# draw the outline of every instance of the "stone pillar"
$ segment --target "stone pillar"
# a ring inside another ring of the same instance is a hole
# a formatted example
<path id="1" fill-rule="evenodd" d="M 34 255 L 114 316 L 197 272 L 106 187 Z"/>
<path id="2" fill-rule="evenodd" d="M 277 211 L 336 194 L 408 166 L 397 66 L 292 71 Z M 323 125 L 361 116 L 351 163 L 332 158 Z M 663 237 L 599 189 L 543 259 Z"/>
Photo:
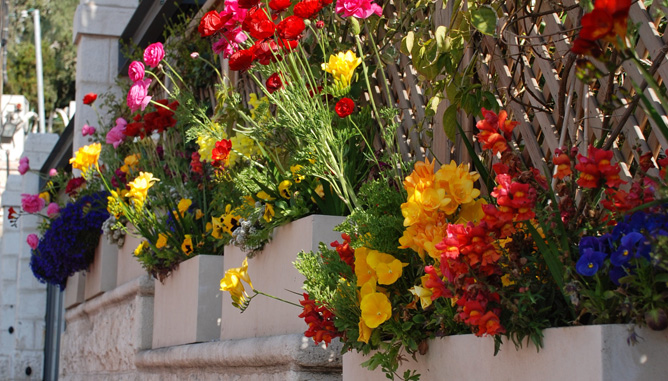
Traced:
<path id="1" fill-rule="evenodd" d="M 46 299 L 46 286 L 37 281 L 30 268 L 31 249 L 26 242 L 27 235 L 37 232 L 41 217 L 25 215 L 19 219 L 16 229 L 5 220 L 3 228 L 2 250 L 0 254 L 0 286 L 2 290 L 0 302 L 0 372 L 5 380 L 41 379 L 43 363 Z M 22 193 L 35 194 L 39 192 L 39 175 L 31 171 L 22 176 L 11 175 L 7 182 L 7 187 L 2 197 L 2 206 L 6 217 L 10 206 L 20 211 Z M 41 168 L 59 138 L 56 134 L 32 134 L 27 137 L 23 156 L 28 157 L 32 168 Z"/>
<path id="2" fill-rule="evenodd" d="M 82 146 L 88 144 L 87 140 L 81 134 L 82 128 L 85 123 L 100 128 L 98 117 L 92 107 L 83 105 L 83 97 L 90 92 L 100 94 L 111 91 L 122 97 L 120 90 L 115 83 L 118 73 L 118 64 L 119 38 L 137 7 L 138 0 L 82 0 L 75 13 L 73 28 L 73 41 L 77 48 L 76 87 L 76 116 L 73 147 L 75 151 Z M 105 112 L 99 109 L 99 103 L 97 107 L 101 118 L 105 119 Z M 111 123 L 107 119 L 104 123 Z"/>

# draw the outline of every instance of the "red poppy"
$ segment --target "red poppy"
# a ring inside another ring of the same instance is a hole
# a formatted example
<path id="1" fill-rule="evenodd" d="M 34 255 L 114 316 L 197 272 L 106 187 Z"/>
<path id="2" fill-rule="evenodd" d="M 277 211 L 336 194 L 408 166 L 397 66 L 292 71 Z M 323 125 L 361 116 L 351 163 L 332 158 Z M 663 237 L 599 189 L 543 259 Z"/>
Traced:
<path id="1" fill-rule="evenodd" d="M 291 4 L 290 0 L 271 0 L 268 5 L 269 5 L 269 8 L 276 12 L 281 12 L 285 10 L 291 6 Z"/>
<path id="2" fill-rule="evenodd" d="M 283 39 L 292 40 L 298 39 L 305 28 L 305 24 L 302 18 L 293 15 L 286 18 L 280 22 L 276 28 L 278 36 Z"/>
<path id="3" fill-rule="evenodd" d="M 198 31 L 202 38 L 210 36 L 221 30 L 227 22 L 232 17 L 232 13 L 227 13 L 220 15 L 217 11 L 213 10 L 205 14 L 202 18 L 198 27 Z"/>
<path id="4" fill-rule="evenodd" d="M 229 62 L 229 66 L 230 70 L 235 71 L 244 71 L 249 69 L 253 61 L 254 57 L 253 52 L 249 49 L 244 50 L 240 50 L 236 52 L 230 57 Z"/>
<path id="5" fill-rule="evenodd" d="M 306 0 L 299 2 L 294 6 L 293 11 L 294 15 L 299 17 L 303 19 L 309 19 L 314 17 L 322 10 L 323 6 L 319 0 Z"/>
<path id="6" fill-rule="evenodd" d="M 244 9 L 249 9 L 259 4 L 260 0 L 239 0 L 238 3 L 239 8 Z"/>
<path id="7" fill-rule="evenodd" d="M 335 112 L 339 117 L 344 118 L 352 114 L 354 110 L 355 106 L 354 102 L 351 98 L 344 97 L 337 102 L 335 106 Z"/>
<path id="8" fill-rule="evenodd" d="M 250 10 L 249 10 L 242 24 L 242 29 L 250 34 L 250 36 L 258 40 L 262 40 L 273 36 L 276 26 L 272 20 L 271 21 L 263 8 L 255 8 Z"/>
<path id="9" fill-rule="evenodd" d="M 84 96 L 83 101 L 84 104 L 89 105 L 93 103 L 97 98 L 97 94 L 93 93 L 89 93 Z"/>
<path id="10" fill-rule="evenodd" d="M 283 84 L 281 79 L 279 73 L 274 73 L 267 79 L 266 83 L 266 87 L 270 94 L 282 88 Z"/>

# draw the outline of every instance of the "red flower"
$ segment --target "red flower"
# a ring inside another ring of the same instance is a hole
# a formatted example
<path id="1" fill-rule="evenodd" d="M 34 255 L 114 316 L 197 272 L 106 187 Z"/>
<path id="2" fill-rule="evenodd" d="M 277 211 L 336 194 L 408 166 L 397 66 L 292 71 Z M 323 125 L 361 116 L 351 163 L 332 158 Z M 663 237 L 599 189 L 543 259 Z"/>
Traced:
<path id="1" fill-rule="evenodd" d="M 269 8 L 276 12 L 281 12 L 290 7 L 292 5 L 291 4 L 290 0 L 270 0 L 269 4 Z"/>
<path id="2" fill-rule="evenodd" d="M 134 122 L 126 125 L 126 129 L 123 131 L 124 135 L 128 136 L 129 137 L 135 137 L 140 136 L 138 137 L 144 138 L 146 134 L 144 127 L 144 123 L 140 122 Z"/>
<path id="3" fill-rule="evenodd" d="M 482 108 L 483 119 L 477 122 L 476 127 L 481 131 L 476 136 L 479 141 L 483 144 L 483 149 L 491 149 L 494 155 L 495 154 L 504 152 L 510 149 L 507 142 L 512 138 L 512 131 L 519 122 L 512 122 L 507 120 L 507 112 L 504 110 L 500 111 L 498 115 L 492 111 Z"/>
<path id="4" fill-rule="evenodd" d="M 599 39 L 616 44 L 618 36 L 623 40 L 626 38 L 627 26 L 627 22 L 631 0 L 596 0 L 593 11 L 583 16 L 581 20 L 582 29 L 570 50 L 577 54 L 597 54 L 601 51 L 595 43 Z"/>
<path id="5" fill-rule="evenodd" d="M 274 73 L 267 79 L 266 83 L 266 87 L 270 94 L 282 88 L 283 84 L 281 79 L 279 73 Z"/>
<path id="6" fill-rule="evenodd" d="M 294 6 L 293 11 L 294 15 L 303 19 L 309 19 L 314 17 L 322 10 L 323 6 L 319 0 L 306 0 L 299 2 Z"/>
<path id="7" fill-rule="evenodd" d="M 325 342 L 326 346 L 330 344 L 333 338 L 342 336 L 342 333 L 338 331 L 334 324 L 335 315 L 324 306 L 318 306 L 316 301 L 309 299 L 309 295 L 307 293 L 303 293 L 304 299 L 299 302 L 304 308 L 303 312 L 298 316 L 301 318 L 308 324 L 308 329 L 303 335 L 307 337 L 312 337 L 315 343 Z"/>
<path id="8" fill-rule="evenodd" d="M 222 14 L 222 19 L 220 14 L 214 10 L 208 12 L 201 18 L 200 23 L 198 27 L 198 31 L 202 38 L 210 36 L 223 29 L 224 25 L 230 20 L 233 15 L 229 13 Z"/>
<path id="9" fill-rule="evenodd" d="M 282 39 L 278 39 L 278 44 L 281 49 L 286 52 L 289 52 L 295 49 L 298 45 L 298 41 Z"/>
<path id="10" fill-rule="evenodd" d="M 344 118 L 350 115 L 354 112 L 355 105 L 352 99 L 345 97 L 337 102 L 335 106 L 335 112 L 340 118 Z"/>
<path id="11" fill-rule="evenodd" d="M 305 24 L 302 18 L 293 15 L 286 18 L 280 22 L 276 28 L 278 36 L 283 39 L 292 40 L 298 39 L 305 28 Z"/>
<path id="12" fill-rule="evenodd" d="M 354 251 L 355 250 L 350 247 L 351 237 L 343 232 L 341 236 L 344 242 L 340 243 L 337 241 L 332 242 L 330 245 L 335 248 L 341 259 L 343 261 L 351 267 L 354 273 L 355 268 L 354 263 L 355 262 Z"/>
<path id="13" fill-rule="evenodd" d="M 203 165 L 200 159 L 201 159 L 200 154 L 196 151 L 192 153 L 191 158 L 191 162 L 190 164 L 192 172 L 200 174 L 203 174 L 204 170 L 203 169 Z"/>
<path id="14" fill-rule="evenodd" d="M 242 24 L 242 29 L 250 34 L 250 36 L 258 40 L 262 40 L 273 36 L 276 26 L 272 20 L 271 21 L 263 8 L 254 8 L 249 10 Z"/>
<path id="15" fill-rule="evenodd" d="M 72 196 L 76 194 L 79 188 L 81 188 L 86 182 L 86 180 L 82 177 L 75 177 L 68 181 L 65 191 L 68 195 Z"/>
<path id="16" fill-rule="evenodd" d="M 254 59 L 258 61 L 261 65 L 268 65 L 272 62 L 276 61 L 277 56 L 275 55 L 278 50 L 278 47 L 275 41 L 268 39 L 267 40 L 257 41 L 253 47 L 252 47 Z"/>
<path id="17" fill-rule="evenodd" d="M 215 143 L 215 147 L 212 151 L 212 161 L 213 159 L 212 165 L 215 167 L 219 167 L 227 165 L 227 163 L 232 146 L 231 140 L 223 139 Z"/>
<path id="18" fill-rule="evenodd" d="M 89 105 L 93 103 L 97 98 L 97 94 L 93 93 L 89 93 L 84 96 L 83 101 L 84 104 Z"/>
<path id="19" fill-rule="evenodd" d="M 619 176 L 620 169 L 619 164 L 612 165 L 610 160 L 613 158 L 613 152 L 596 148 L 591 145 L 588 148 L 588 157 L 578 154 L 577 158 L 578 162 L 574 168 L 581 172 L 580 176 L 577 181 L 578 185 L 585 188 L 597 188 L 601 177 L 605 178 L 607 187 L 616 187 L 624 183 Z"/>
<path id="20" fill-rule="evenodd" d="M 239 8 L 244 9 L 249 9 L 259 4 L 260 0 L 239 0 L 238 3 Z"/>
<path id="21" fill-rule="evenodd" d="M 660 175 L 661 179 L 666 179 L 666 172 L 668 168 L 668 157 L 660 159 L 658 159 L 657 162 L 660 168 Z"/>
<path id="22" fill-rule="evenodd" d="M 13 220 L 17 218 L 17 213 L 13 207 L 9 207 L 8 212 L 8 220 Z"/>
<path id="23" fill-rule="evenodd" d="M 446 288 L 444 282 L 441 278 L 437 272 L 437 270 L 434 266 L 430 265 L 425 267 L 425 273 L 430 276 L 424 283 L 424 287 L 429 289 L 432 293 L 431 299 L 435 300 L 440 297 L 449 298 L 453 296 L 451 291 Z"/>
<path id="24" fill-rule="evenodd" d="M 244 71 L 249 69 L 254 59 L 254 55 L 250 48 L 245 50 L 240 50 L 231 55 L 229 61 L 229 66 L 230 70 L 235 71 Z"/>
<path id="25" fill-rule="evenodd" d="M 568 176 L 572 175 L 571 164 L 570 158 L 563 152 L 560 149 L 557 153 L 555 150 L 556 155 L 553 159 L 553 162 L 557 169 L 556 173 L 554 177 L 559 179 L 563 179 Z"/>

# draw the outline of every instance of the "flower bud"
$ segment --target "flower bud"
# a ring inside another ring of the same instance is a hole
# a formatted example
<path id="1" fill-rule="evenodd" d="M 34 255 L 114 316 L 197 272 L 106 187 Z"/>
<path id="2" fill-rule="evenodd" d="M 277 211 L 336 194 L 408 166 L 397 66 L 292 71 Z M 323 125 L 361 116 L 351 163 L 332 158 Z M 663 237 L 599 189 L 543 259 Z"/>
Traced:
<path id="1" fill-rule="evenodd" d="M 199 53 L 197 52 L 192 52 L 190 55 L 191 58 L 195 59 L 199 58 Z"/>
<path id="2" fill-rule="evenodd" d="M 361 28 L 358 20 L 354 17 L 350 17 L 349 20 L 349 21 L 351 25 L 351 30 L 353 35 L 359 35 L 361 31 Z"/>
<path id="3" fill-rule="evenodd" d="M 655 308 L 645 313 L 645 320 L 647 324 L 652 330 L 659 331 L 665 330 L 668 326 L 668 318 L 665 311 L 663 309 Z"/>

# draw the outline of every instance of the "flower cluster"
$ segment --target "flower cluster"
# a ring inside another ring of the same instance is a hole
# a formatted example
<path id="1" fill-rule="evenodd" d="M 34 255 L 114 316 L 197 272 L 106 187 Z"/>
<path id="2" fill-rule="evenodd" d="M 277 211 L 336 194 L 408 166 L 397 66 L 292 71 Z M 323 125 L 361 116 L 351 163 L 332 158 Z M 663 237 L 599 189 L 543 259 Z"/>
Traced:
<path id="1" fill-rule="evenodd" d="M 303 307 L 303 311 L 298 317 L 303 318 L 308 327 L 307 331 L 305 331 L 304 336 L 313 338 L 316 345 L 323 342 L 327 345 L 330 345 L 332 338 L 341 337 L 342 333 L 337 330 L 334 324 L 334 314 L 324 306 L 316 304 L 316 301 L 309 299 L 309 293 L 303 293 L 304 300 L 300 300 L 300 303 Z"/>
<path id="2" fill-rule="evenodd" d="M 571 51 L 577 54 L 591 54 L 596 56 L 600 55 L 601 51 L 595 41 L 601 40 L 616 44 L 619 37 L 623 42 L 627 32 L 627 21 L 631 4 L 631 0 L 597 0 L 594 5 L 594 10 L 584 15 L 581 20 L 581 24 L 582 28 L 574 42 Z"/>

